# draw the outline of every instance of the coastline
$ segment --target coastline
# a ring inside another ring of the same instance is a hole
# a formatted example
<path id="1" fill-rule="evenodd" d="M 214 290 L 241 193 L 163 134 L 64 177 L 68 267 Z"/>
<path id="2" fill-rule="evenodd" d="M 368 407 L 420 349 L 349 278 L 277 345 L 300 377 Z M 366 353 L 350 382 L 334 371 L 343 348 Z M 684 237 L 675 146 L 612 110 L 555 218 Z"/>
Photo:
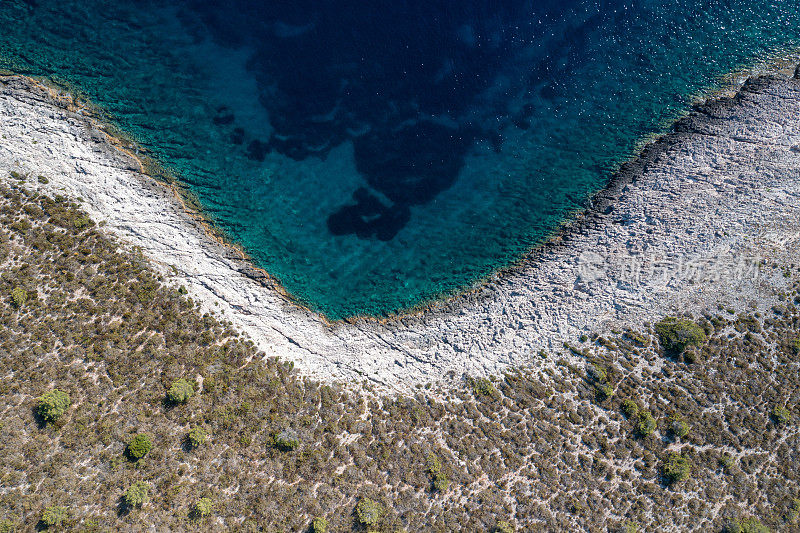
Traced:
<path id="1" fill-rule="evenodd" d="M 682 113 L 664 122 L 664 132 L 651 134 L 641 139 L 633 153 L 627 159 L 617 162 L 607 183 L 600 189 L 585 198 L 583 206 L 565 214 L 565 218 L 534 246 L 515 260 L 481 277 L 475 278 L 468 284 L 382 316 L 356 315 L 339 319 L 331 319 L 322 312 L 309 306 L 286 289 L 280 280 L 263 268 L 257 266 L 256 262 L 244 248 L 219 229 L 193 192 L 159 162 L 147 155 L 148 150 L 142 147 L 124 131 L 117 127 L 103 109 L 91 102 L 81 89 L 63 82 L 11 72 L 0 69 L 0 77 L 23 77 L 48 93 L 56 100 L 67 105 L 67 109 L 86 116 L 111 144 L 139 164 L 138 171 L 165 187 L 191 218 L 200 223 L 211 238 L 228 248 L 247 263 L 242 268 L 266 288 L 275 291 L 291 305 L 318 315 L 325 324 L 330 326 L 362 320 L 376 321 L 382 323 L 410 316 L 419 316 L 437 304 L 458 303 L 459 298 L 468 297 L 493 280 L 513 274 L 520 268 L 524 268 L 535 254 L 552 240 L 572 231 L 607 189 L 613 186 L 624 166 L 638 158 L 645 148 L 657 141 L 696 106 L 718 98 L 734 96 L 747 79 L 765 75 L 784 74 L 791 76 L 800 60 L 800 48 L 790 48 L 780 53 L 773 54 L 763 61 L 757 61 L 747 67 L 732 71 L 721 77 L 718 87 L 692 95 L 693 105 Z"/>
<path id="2" fill-rule="evenodd" d="M 799 155 L 791 150 L 800 140 L 800 99 L 800 81 L 769 77 L 748 81 L 734 98 L 723 97 L 704 104 L 676 123 L 673 131 L 648 144 L 636 158 L 622 165 L 609 186 L 594 196 L 591 207 L 513 267 L 499 271 L 475 290 L 430 304 L 425 310 L 379 320 L 360 318 L 334 323 L 288 300 L 272 277 L 250 264 L 238 248 L 216 240 L 212 229 L 186 206 L 177 191 L 143 173 L 141 162 L 104 132 L 101 125 L 60 101 L 53 92 L 22 77 L 1 77 L 0 82 L 0 114 L 20 136 L 1 139 L 0 172 L 15 171 L 47 175 L 51 184 L 27 183 L 52 194 L 63 192 L 87 200 L 83 207 L 123 241 L 140 248 L 176 286 L 185 285 L 204 310 L 217 311 L 249 335 L 264 353 L 291 360 L 307 375 L 328 382 L 367 379 L 389 390 L 408 391 L 415 385 L 469 374 L 489 374 L 531 363 L 539 350 L 558 351 L 562 342 L 576 342 L 577 336 L 655 319 L 665 313 L 680 311 L 699 313 L 731 294 L 739 295 L 732 309 L 769 308 L 770 295 L 781 282 L 776 278 L 762 288 L 762 276 L 700 284 L 684 274 L 664 275 L 664 287 L 649 286 L 627 279 L 625 270 L 635 261 L 644 265 L 669 258 L 691 261 L 734 258 L 757 257 L 780 252 L 782 239 L 793 236 L 790 221 L 797 220 L 798 206 L 777 213 L 800 192 Z M 779 186 L 779 171 L 794 171 L 779 195 L 767 195 L 754 175 L 729 183 L 730 166 L 717 173 L 702 156 L 715 156 L 741 167 L 741 159 L 772 158 L 770 185 Z M 685 217 L 716 211 L 715 218 L 681 242 L 675 237 L 689 228 Z M 782 136 L 776 142 L 759 144 L 759 133 L 769 132 L 769 124 L 781 124 Z M 763 132 L 752 131 L 741 137 L 737 124 L 761 119 Z M 685 202 L 684 193 L 695 199 L 711 190 L 717 195 L 698 208 Z M 779 98 L 777 109 L 764 109 L 764 101 Z M 764 233 L 772 231 L 763 243 L 746 242 Z M 689 163 L 676 162 L 676 155 L 687 151 Z M 706 166 L 696 166 L 691 147 Z M 776 89 L 791 95 L 787 98 L 771 95 Z M 36 145 L 25 142 L 25 134 L 36 137 Z M 742 210 L 736 195 L 744 199 L 747 209 Z M 154 222 L 152 212 L 166 214 Z M 680 206 L 683 218 L 671 212 Z M 552 357 L 539 365 L 553 365 Z M 764 227 L 752 232 L 754 222 Z"/>

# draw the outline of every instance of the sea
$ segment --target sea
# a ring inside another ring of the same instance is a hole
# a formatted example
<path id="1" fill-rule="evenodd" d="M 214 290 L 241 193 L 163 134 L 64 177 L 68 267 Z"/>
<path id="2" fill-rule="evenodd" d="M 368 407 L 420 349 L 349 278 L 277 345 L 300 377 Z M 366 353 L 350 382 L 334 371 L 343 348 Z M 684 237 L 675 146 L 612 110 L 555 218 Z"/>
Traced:
<path id="1" fill-rule="evenodd" d="M 475 288 L 499 270 L 513 266 L 586 207 L 592 195 L 607 185 L 621 163 L 635 156 L 644 143 L 665 131 L 699 99 L 734 85 L 747 73 L 796 56 L 800 43 L 800 2 L 796 0 L 487 1 L 375 0 L 366 3 L 341 1 L 155 0 L 0 0 L 0 70 L 43 78 L 74 93 L 196 199 L 206 219 L 279 282 L 294 301 L 335 320 L 358 316 L 390 316 Z"/>

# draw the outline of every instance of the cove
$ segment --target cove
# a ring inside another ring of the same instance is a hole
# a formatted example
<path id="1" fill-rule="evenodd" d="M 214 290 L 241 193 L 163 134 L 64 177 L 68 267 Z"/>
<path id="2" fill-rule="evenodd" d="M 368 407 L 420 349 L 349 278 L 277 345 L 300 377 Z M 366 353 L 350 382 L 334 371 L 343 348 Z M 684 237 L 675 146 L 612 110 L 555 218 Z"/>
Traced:
<path id="1" fill-rule="evenodd" d="M 334 320 L 357 315 L 385 316 L 464 290 L 526 254 L 605 185 L 619 163 L 632 156 L 643 139 L 662 131 L 690 105 L 692 96 L 719 86 L 725 73 L 800 47 L 800 5 L 796 2 L 704 2 L 696 0 L 626 2 L 373 2 L 366 6 L 343 2 L 202 2 L 5 0 L 0 5 L 0 69 L 50 78 L 82 93 L 197 195 L 207 216 L 300 302 Z"/>

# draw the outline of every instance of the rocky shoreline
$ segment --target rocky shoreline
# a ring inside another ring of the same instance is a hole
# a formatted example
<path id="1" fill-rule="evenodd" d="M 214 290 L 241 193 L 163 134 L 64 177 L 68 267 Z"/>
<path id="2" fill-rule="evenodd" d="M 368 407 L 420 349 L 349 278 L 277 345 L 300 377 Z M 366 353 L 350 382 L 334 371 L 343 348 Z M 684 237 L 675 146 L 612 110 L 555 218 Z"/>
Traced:
<path id="1" fill-rule="evenodd" d="M 464 374 L 494 374 L 510 366 L 553 366 L 554 358 L 541 359 L 540 351 L 555 352 L 584 335 L 635 326 L 673 313 L 701 313 L 721 305 L 733 311 L 769 309 L 787 284 L 781 272 L 770 264 L 795 264 L 800 229 L 800 71 L 793 78 L 770 76 L 748 80 L 735 96 L 706 102 L 676 124 L 672 132 L 646 146 L 638 157 L 622 167 L 610 185 L 595 197 L 589 210 L 514 268 L 496 275 L 480 289 L 431 306 L 423 312 L 385 320 L 359 319 L 333 324 L 287 300 L 270 278 L 250 265 L 236 249 L 220 243 L 170 189 L 141 172 L 141 163 L 104 132 L 101 125 L 73 104 L 71 99 L 24 77 L 0 77 L 0 176 L 14 172 L 29 176 L 26 187 L 85 200 L 82 207 L 122 241 L 140 248 L 177 287 L 183 285 L 204 310 L 217 312 L 247 334 L 265 354 L 293 361 L 305 375 L 325 381 L 368 381 L 386 389 L 405 392 L 420 384 L 460 378 Z"/>

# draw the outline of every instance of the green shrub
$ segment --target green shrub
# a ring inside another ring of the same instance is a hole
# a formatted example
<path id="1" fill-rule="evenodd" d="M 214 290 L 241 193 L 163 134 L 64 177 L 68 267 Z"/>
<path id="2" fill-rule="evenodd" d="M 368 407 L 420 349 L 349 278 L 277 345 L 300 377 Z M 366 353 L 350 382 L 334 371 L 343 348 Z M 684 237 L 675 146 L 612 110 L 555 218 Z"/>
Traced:
<path id="1" fill-rule="evenodd" d="M 671 452 L 662 465 L 662 474 L 666 479 L 668 483 L 676 483 L 688 479 L 691 469 L 691 465 L 688 459 L 679 453 Z"/>
<path id="2" fill-rule="evenodd" d="M 445 492 L 449 486 L 449 481 L 445 473 L 443 472 L 441 463 L 438 457 L 433 454 L 429 454 L 427 461 L 427 471 L 431 481 L 431 489 L 435 492 Z"/>
<path id="3" fill-rule="evenodd" d="M 494 529 L 494 533 L 515 533 L 515 528 L 510 522 L 506 521 L 501 521 L 497 523 Z"/>
<path id="4" fill-rule="evenodd" d="M 729 474 L 731 473 L 735 465 L 735 461 L 733 457 L 729 454 L 725 453 L 718 459 L 718 463 L 723 469 L 724 473 Z"/>
<path id="5" fill-rule="evenodd" d="M 699 346 L 707 340 L 707 336 L 703 328 L 691 320 L 672 317 L 667 317 L 656 324 L 655 328 L 662 346 L 667 352 L 680 353 L 688 346 Z"/>
<path id="6" fill-rule="evenodd" d="M 13 306 L 18 309 L 22 307 L 26 302 L 28 298 L 27 291 L 20 286 L 14 288 L 11 292 L 11 298 Z"/>
<path id="7" fill-rule="evenodd" d="M 316 517 L 312 520 L 310 529 L 312 533 L 327 533 L 329 525 L 327 520 L 322 517 Z"/>
<path id="8" fill-rule="evenodd" d="M 384 511 L 380 503 L 368 498 L 361 499 L 356 507 L 356 513 L 358 521 L 361 525 L 368 527 L 374 527 L 378 525 L 383 517 Z"/>
<path id="9" fill-rule="evenodd" d="M 786 407 L 782 406 L 775 406 L 771 412 L 771 416 L 775 424 L 781 426 L 789 424 L 791 420 L 791 413 Z"/>
<path id="10" fill-rule="evenodd" d="M 76 217 L 73 221 L 73 227 L 79 230 L 89 226 L 93 225 L 93 221 L 87 216 Z"/>
<path id="11" fill-rule="evenodd" d="M 434 476 L 432 484 L 433 491 L 442 493 L 446 491 L 449 487 L 449 480 L 444 473 L 439 473 Z"/>
<path id="12" fill-rule="evenodd" d="M 755 517 L 748 517 L 743 519 L 735 519 L 728 523 L 725 529 L 726 533 L 770 533 L 769 528 L 764 525 Z"/>
<path id="13" fill-rule="evenodd" d="M 40 175 L 37 178 L 39 183 L 43 184 L 47 184 L 49 183 L 49 179 L 47 177 Z"/>
<path id="14" fill-rule="evenodd" d="M 587 371 L 588 376 L 591 380 L 599 382 L 603 382 L 607 381 L 607 371 L 604 367 L 592 364 L 594 365 L 590 365 Z"/>
<path id="15" fill-rule="evenodd" d="M 57 389 L 44 393 L 38 400 L 37 413 L 45 422 L 54 422 L 64 414 L 71 404 L 70 398 L 68 394 Z"/>
<path id="16" fill-rule="evenodd" d="M 288 430 L 284 430 L 273 435 L 273 445 L 282 451 L 291 451 L 297 449 L 300 443 L 298 437 L 293 431 Z"/>
<path id="17" fill-rule="evenodd" d="M 792 341 L 792 348 L 795 354 L 800 354 L 800 338 L 797 338 Z"/>
<path id="18" fill-rule="evenodd" d="M 784 517 L 787 522 L 794 523 L 800 516 L 800 499 L 794 498 L 787 512 Z"/>
<path id="19" fill-rule="evenodd" d="M 492 383 L 488 378 L 480 378 L 471 380 L 471 384 L 474 394 L 477 396 L 487 396 L 494 397 L 498 394 L 496 389 Z"/>
<path id="20" fill-rule="evenodd" d="M 45 527 L 57 527 L 62 525 L 67 518 L 68 512 L 66 507 L 60 506 L 48 506 L 43 512 L 41 519 L 41 524 Z"/>
<path id="21" fill-rule="evenodd" d="M 626 417 L 630 419 L 634 417 L 638 414 L 639 408 L 637 404 L 634 400 L 629 399 L 625 399 L 621 405 L 621 409 L 623 413 Z"/>
<path id="22" fill-rule="evenodd" d="M 635 424 L 635 432 L 642 437 L 646 437 L 652 434 L 656 428 L 656 422 L 651 413 L 645 409 L 638 412 Z"/>
<path id="23" fill-rule="evenodd" d="M 194 389 L 193 384 L 184 378 L 181 378 L 173 382 L 167 393 L 167 400 L 172 403 L 186 403 L 191 398 L 194 393 Z"/>
<path id="24" fill-rule="evenodd" d="M 596 397 L 601 402 L 606 400 L 614 395 L 614 388 L 611 384 L 607 383 L 596 382 L 594 385 Z"/>
<path id="25" fill-rule="evenodd" d="M 688 435 L 690 428 L 688 424 L 683 418 L 678 415 L 675 415 L 670 418 L 670 429 L 671 433 L 677 437 L 682 438 Z"/>
<path id="26" fill-rule="evenodd" d="M 141 481 L 137 481 L 130 486 L 125 493 L 124 498 L 125 504 L 130 507 L 140 507 L 146 503 L 149 499 L 149 492 L 150 486 L 147 482 Z"/>
<path id="27" fill-rule="evenodd" d="M 212 499 L 207 497 L 202 497 L 193 505 L 191 513 L 194 517 L 199 518 L 204 518 L 210 515 L 213 511 L 214 504 Z"/>
<path id="28" fill-rule="evenodd" d="M 621 533 L 639 533 L 640 529 L 638 523 L 631 521 L 627 521 L 622 524 L 621 529 L 620 528 Z"/>
<path id="29" fill-rule="evenodd" d="M 127 445 L 126 452 L 129 457 L 134 460 L 138 460 L 145 456 L 152 448 L 152 443 L 148 435 L 144 434 L 136 434 L 133 438 Z"/>
<path id="30" fill-rule="evenodd" d="M 187 436 L 188 444 L 193 448 L 197 448 L 205 443 L 207 439 L 207 433 L 202 428 L 196 427 L 190 430 Z"/>

